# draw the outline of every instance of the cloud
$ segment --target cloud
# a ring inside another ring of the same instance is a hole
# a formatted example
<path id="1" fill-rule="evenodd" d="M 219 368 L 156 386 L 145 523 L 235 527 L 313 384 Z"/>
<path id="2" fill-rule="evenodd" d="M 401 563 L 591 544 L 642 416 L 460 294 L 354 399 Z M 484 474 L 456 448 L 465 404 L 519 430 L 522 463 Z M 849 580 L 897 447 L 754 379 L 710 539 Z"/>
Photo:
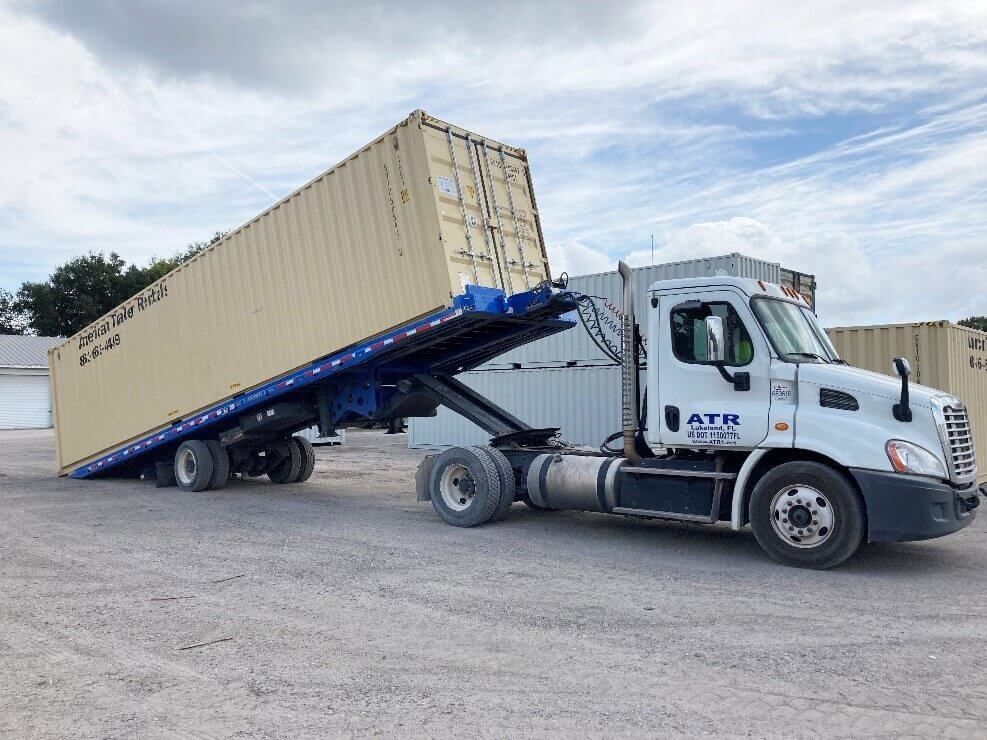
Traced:
<path id="1" fill-rule="evenodd" d="M 0 217 L 0 287 L 42 277 L 57 262 L 87 249 L 111 250 L 140 261 L 237 225 L 419 107 L 528 150 L 554 273 L 610 269 L 616 257 L 644 249 L 654 234 L 662 259 L 741 250 L 820 275 L 821 305 L 844 321 L 987 313 L 982 285 L 987 204 L 987 9 L 975 3 L 698 3 L 689 8 L 648 2 L 493 2 L 482 6 L 442 1 L 411 3 L 287 0 L 279 3 L 38 0 L 0 4 Z M 902 279 L 906 287 L 872 301 L 867 294 L 867 280 Z"/>
<path id="2" fill-rule="evenodd" d="M 553 277 L 558 277 L 564 272 L 571 276 L 592 274 L 616 270 L 616 260 L 608 255 L 587 245 L 576 242 L 561 244 L 548 244 L 547 250 Z"/>
<path id="3" fill-rule="evenodd" d="M 858 245 L 844 233 L 836 231 L 815 233 L 811 238 L 787 240 L 757 220 L 747 217 L 736 217 L 729 220 L 697 223 L 674 233 L 656 249 L 655 260 L 660 263 L 736 253 L 779 264 L 784 267 L 815 275 L 819 286 L 819 310 L 822 318 L 830 323 L 843 323 L 844 318 L 866 315 L 875 300 L 873 287 L 876 282 L 873 266 Z M 650 252 L 639 250 L 626 255 L 625 261 L 632 265 L 651 264 Z"/>

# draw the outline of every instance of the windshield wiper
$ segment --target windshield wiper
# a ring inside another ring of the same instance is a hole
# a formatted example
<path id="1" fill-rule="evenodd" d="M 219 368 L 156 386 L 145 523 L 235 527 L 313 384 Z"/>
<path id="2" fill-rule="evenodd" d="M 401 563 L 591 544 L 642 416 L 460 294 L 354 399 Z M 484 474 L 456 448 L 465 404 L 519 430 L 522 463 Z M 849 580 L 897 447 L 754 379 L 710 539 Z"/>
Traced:
<path id="1" fill-rule="evenodd" d="M 788 356 L 798 356 L 807 357 L 813 359 L 819 360 L 827 364 L 832 364 L 831 361 L 817 354 L 810 352 L 799 351 L 797 352 L 786 352 L 785 354 Z"/>

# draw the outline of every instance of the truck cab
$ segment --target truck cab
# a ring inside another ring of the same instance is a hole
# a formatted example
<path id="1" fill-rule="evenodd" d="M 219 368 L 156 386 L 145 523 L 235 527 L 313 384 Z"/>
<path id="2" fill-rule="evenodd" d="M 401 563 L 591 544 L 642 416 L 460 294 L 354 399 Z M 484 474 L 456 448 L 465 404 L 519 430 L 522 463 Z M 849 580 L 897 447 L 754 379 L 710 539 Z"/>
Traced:
<path id="1" fill-rule="evenodd" d="M 782 464 L 803 463 L 799 475 L 779 476 L 766 511 L 752 512 L 772 517 L 774 534 L 787 547 L 809 550 L 824 543 L 834 527 L 824 527 L 838 507 L 809 509 L 810 518 L 797 506 L 788 506 L 787 480 L 805 502 L 812 496 L 828 502 L 807 462 L 839 474 L 861 497 L 868 541 L 918 540 L 948 534 L 970 523 L 976 503 L 976 470 L 971 431 L 965 407 L 959 399 L 928 387 L 909 385 L 907 363 L 896 361 L 899 379 L 848 366 L 838 354 L 803 297 L 792 290 L 758 280 L 720 277 L 656 282 L 649 291 L 648 442 L 651 447 L 737 452 L 743 459 L 736 483 L 741 489 Z M 736 529 L 753 520 L 741 497 L 734 498 L 730 521 Z"/>
<path id="2" fill-rule="evenodd" d="M 963 401 L 931 388 L 910 384 L 907 361 L 888 358 L 896 378 L 850 367 L 839 356 L 804 297 L 792 289 L 757 280 L 721 276 L 658 281 L 648 289 L 647 344 L 639 340 L 630 270 L 621 264 L 624 279 L 623 354 L 623 448 L 618 454 L 525 442 L 516 435 L 494 437 L 486 448 L 454 448 L 424 461 L 419 472 L 419 498 L 430 498 L 441 516 L 454 525 L 471 526 L 503 515 L 515 498 L 541 510 L 567 509 L 706 523 L 728 522 L 734 530 L 750 526 L 759 544 L 773 558 L 789 565 L 828 569 L 848 559 L 864 542 L 921 540 L 951 534 L 973 521 L 980 494 L 970 425 Z"/>

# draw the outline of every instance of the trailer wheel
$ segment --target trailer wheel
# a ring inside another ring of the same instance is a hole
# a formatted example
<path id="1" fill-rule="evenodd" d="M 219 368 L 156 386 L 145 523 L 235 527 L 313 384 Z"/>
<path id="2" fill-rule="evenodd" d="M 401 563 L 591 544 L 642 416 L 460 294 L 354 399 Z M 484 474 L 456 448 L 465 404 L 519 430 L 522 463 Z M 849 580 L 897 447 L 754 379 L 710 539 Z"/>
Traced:
<path id="1" fill-rule="evenodd" d="M 479 447 L 455 447 L 447 450 L 436 457 L 430 476 L 430 490 L 433 507 L 446 522 L 461 527 L 470 527 L 485 523 L 494 518 L 500 504 L 500 476 L 494 461 Z"/>
<path id="2" fill-rule="evenodd" d="M 181 444 L 175 454 L 174 467 L 176 480 L 180 488 L 187 491 L 198 492 L 205 490 L 208 486 L 213 474 L 214 464 L 209 446 L 203 440 L 187 440 Z"/>
<path id="3" fill-rule="evenodd" d="M 298 447 L 302 457 L 302 465 L 299 474 L 296 479 L 291 482 L 299 483 L 307 481 L 311 476 L 314 471 L 315 461 L 314 449 L 310 441 L 302 437 L 295 436 L 291 438 L 291 442 Z"/>
<path id="4" fill-rule="evenodd" d="M 301 450 L 297 445 L 293 444 L 290 438 L 278 444 L 278 448 L 284 456 L 282 460 L 271 467 L 266 473 L 272 482 L 279 484 L 293 483 L 301 473 L 304 462 Z"/>
<path id="5" fill-rule="evenodd" d="M 516 481 L 513 468 L 509 460 L 499 449 L 488 447 L 481 448 L 494 463 L 498 471 L 501 489 L 500 500 L 493 519 L 497 520 L 505 518 L 516 497 Z"/>
<path id="6" fill-rule="evenodd" d="M 205 440 L 205 444 L 209 447 L 213 463 L 213 472 L 206 490 L 218 490 L 226 487 L 230 479 L 230 461 L 229 454 L 225 448 L 216 440 Z"/>
<path id="7" fill-rule="evenodd" d="M 835 567 L 853 555 L 863 542 L 866 522 L 865 510 L 859 494 L 841 473 L 823 464 L 804 460 L 781 464 L 763 476 L 754 488 L 749 505 L 749 516 L 753 532 L 759 544 L 772 558 L 786 565 L 817 569 L 825 569 Z"/>

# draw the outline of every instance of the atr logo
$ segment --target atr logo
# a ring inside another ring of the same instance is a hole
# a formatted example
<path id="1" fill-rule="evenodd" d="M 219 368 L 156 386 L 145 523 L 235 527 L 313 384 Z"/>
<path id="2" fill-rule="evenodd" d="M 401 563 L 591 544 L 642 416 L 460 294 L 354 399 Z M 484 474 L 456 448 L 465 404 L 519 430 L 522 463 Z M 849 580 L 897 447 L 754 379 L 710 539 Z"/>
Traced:
<path id="1" fill-rule="evenodd" d="M 699 414 L 695 413 L 689 417 L 687 424 L 691 425 L 695 424 L 712 426 L 720 424 L 727 425 L 740 425 L 740 417 L 738 414 L 724 413 L 720 414 L 716 413 Z"/>
<path id="2" fill-rule="evenodd" d="M 740 438 L 740 415 L 735 413 L 693 413 L 688 417 L 686 435 L 694 445 L 707 445 L 713 447 L 738 445 Z"/>

